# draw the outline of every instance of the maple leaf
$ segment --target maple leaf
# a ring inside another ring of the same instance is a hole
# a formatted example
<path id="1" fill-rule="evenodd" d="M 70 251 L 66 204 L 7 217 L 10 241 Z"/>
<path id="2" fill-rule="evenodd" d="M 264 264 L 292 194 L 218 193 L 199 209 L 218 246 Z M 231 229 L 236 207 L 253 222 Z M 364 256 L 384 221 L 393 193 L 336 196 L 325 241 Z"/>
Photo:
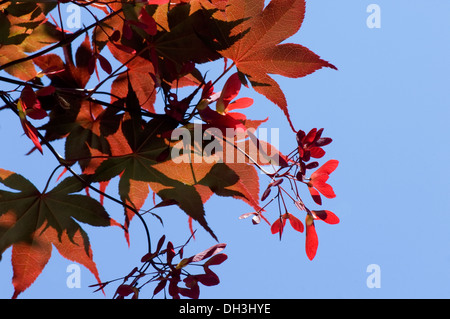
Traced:
<path id="1" fill-rule="evenodd" d="M 62 256 L 70 260 L 78 262 L 86 266 L 99 281 L 98 272 L 92 258 L 92 252 L 87 234 L 76 221 L 95 226 L 104 226 L 119 225 L 111 219 L 101 204 L 90 197 L 73 193 L 79 192 L 84 187 L 79 180 L 73 177 L 66 178 L 50 191 L 41 193 L 33 184 L 20 175 L 0 168 L 0 181 L 3 185 L 20 192 L 11 192 L 0 189 L 0 254 L 13 245 L 12 263 L 14 272 L 13 283 L 15 287 L 14 298 L 30 286 L 43 270 L 50 257 L 53 243 Z"/>
<path id="2" fill-rule="evenodd" d="M 331 143 L 333 139 L 326 137 L 321 137 L 324 128 L 317 130 L 316 128 L 312 128 L 308 134 L 301 130 L 297 131 L 296 136 L 297 141 L 298 145 L 298 150 L 299 156 L 303 161 L 308 162 L 312 156 L 312 158 L 320 158 L 324 156 L 326 152 L 321 148 Z"/>
<path id="3" fill-rule="evenodd" d="M 286 212 L 286 213 L 280 216 L 271 226 L 271 233 L 274 234 L 279 233 L 279 235 L 280 239 L 281 239 L 285 224 L 286 224 L 286 220 L 289 219 L 291 226 L 297 231 L 302 233 L 304 230 L 304 226 L 300 220 L 298 218 L 291 214 Z"/>
<path id="4" fill-rule="evenodd" d="M 121 139 L 112 140 L 108 138 L 113 157 L 96 162 L 97 167 L 90 166 L 85 170 L 93 174 L 93 182 L 105 182 L 116 176 L 120 175 L 119 188 L 119 195 L 123 201 L 138 210 L 142 207 L 149 193 L 149 188 L 164 201 L 176 204 L 192 218 L 197 221 L 214 237 L 212 230 L 208 227 L 204 215 L 205 214 L 203 205 L 214 193 L 220 196 L 229 196 L 242 199 L 256 209 L 259 209 L 258 198 L 259 187 L 258 180 L 258 175 L 254 167 L 245 163 L 220 164 L 202 159 L 200 163 L 190 162 L 189 155 L 183 154 L 188 157 L 181 163 L 173 161 L 171 156 L 177 152 L 172 152 L 168 140 L 164 136 L 178 126 L 178 122 L 169 116 L 156 117 L 148 122 L 143 121 L 139 111 L 140 106 L 132 86 L 129 81 L 127 97 L 125 103 L 127 112 L 118 117 L 119 122 L 114 135 L 122 135 Z M 127 207 L 125 227 L 129 224 L 134 214 Z M 171 154 L 165 158 L 160 155 Z M 101 120 L 99 131 L 102 131 Z M 116 151 L 120 147 L 122 152 Z M 195 146 L 191 149 L 195 152 Z M 112 133 L 113 129 L 107 133 Z"/>
<path id="5" fill-rule="evenodd" d="M 230 0 L 226 9 L 227 21 L 234 20 L 249 19 L 236 28 L 234 32 L 241 33 L 249 29 L 247 34 L 229 48 L 219 52 L 225 57 L 233 60 L 238 70 L 248 78 L 255 91 L 263 95 L 280 107 L 286 116 L 293 130 L 295 131 L 288 112 L 286 98 L 278 83 L 269 76 L 269 74 L 276 74 L 292 78 L 299 78 L 312 73 L 321 68 L 326 67 L 337 69 L 333 65 L 323 60 L 317 55 L 302 45 L 282 42 L 296 33 L 301 26 L 305 12 L 305 0 L 272 0 L 264 9 L 264 0 L 245 1 L 239 0 Z"/>

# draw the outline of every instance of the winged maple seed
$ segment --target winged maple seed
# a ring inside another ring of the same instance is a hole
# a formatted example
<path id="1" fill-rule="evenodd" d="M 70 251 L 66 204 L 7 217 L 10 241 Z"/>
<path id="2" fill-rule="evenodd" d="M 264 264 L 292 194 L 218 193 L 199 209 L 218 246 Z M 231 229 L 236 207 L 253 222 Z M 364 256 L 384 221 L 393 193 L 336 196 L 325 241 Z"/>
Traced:
<path id="1" fill-rule="evenodd" d="M 52 245 L 65 257 L 85 265 L 99 282 L 93 286 L 101 290 L 117 280 L 100 281 L 87 235 L 78 222 L 96 226 L 120 226 L 131 248 L 130 224 L 138 217 L 146 232 L 148 246 L 140 265 L 123 277 L 114 298 L 139 298 L 143 287 L 154 283 L 153 296 L 163 292 L 174 298 L 199 298 L 201 286 L 219 285 L 219 277 L 209 268 L 225 261 L 224 244 L 217 244 L 200 253 L 184 258 L 184 249 L 195 233 L 194 222 L 218 241 L 206 218 L 205 203 L 214 195 L 239 199 L 250 206 L 254 212 L 241 215 L 242 219 L 250 217 L 256 226 L 264 219 L 273 234 L 283 235 L 287 219 L 293 229 L 306 235 L 305 248 L 309 260 L 315 257 L 318 245 L 315 220 L 334 225 L 340 221 L 331 211 L 309 209 L 299 187 L 306 186 L 316 205 L 322 205 L 321 195 L 331 199 L 336 195 L 328 182 L 329 176 L 337 167 L 339 161 L 331 160 L 319 167 L 318 160 L 326 156 L 323 147 L 331 143 L 331 138 L 322 137 L 323 129 L 313 129 L 308 133 L 295 129 L 284 93 L 272 75 L 294 78 L 304 77 L 322 68 L 337 69 L 303 45 L 285 42 L 302 26 L 305 13 L 305 0 L 271 0 L 266 7 L 264 0 L 167 0 L 123 1 L 72 1 L 92 17 L 94 9 L 101 14 L 90 24 L 72 33 L 66 31 L 62 19 L 53 18 L 68 1 L 30 2 L 7 2 L 0 4 L 0 68 L 16 79 L 0 77 L 1 81 L 12 83 L 17 88 L 0 94 L 6 106 L 0 109 L 13 109 L 19 116 L 23 130 L 43 156 L 42 145 L 46 146 L 59 163 L 42 192 L 19 174 L 0 169 L 0 183 L 18 192 L 0 190 L 0 253 L 12 246 L 14 298 L 26 290 L 41 273 L 50 257 Z M 246 110 L 258 107 L 253 99 L 244 95 L 244 87 L 263 95 L 283 112 L 297 140 L 297 147 L 288 156 L 279 150 L 277 140 L 267 141 L 261 133 L 268 118 L 250 119 Z M 176 247 L 163 236 L 152 250 L 152 236 L 147 225 L 154 217 L 163 223 L 164 208 L 178 208 L 187 215 L 191 238 L 183 245 Z M 120 205 L 124 219 L 121 225 L 111 218 L 102 205 L 105 198 Z M 48 191 L 52 176 L 61 166 L 64 170 L 60 177 L 71 174 Z M 271 224 L 268 217 L 274 202 L 278 202 L 279 217 Z M 261 189 L 258 170 L 269 178 L 268 187 Z M 117 196 L 110 195 L 109 183 L 114 179 L 118 180 Z M 57 152 L 52 143 L 61 140 L 64 144 L 64 157 Z M 205 71 L 211 64 L 220 74 L 212 77 Z M 43 125 L 35 128 L 29 120 L 40 120 Z M 201 266 L 202 272 L 191 273 L 194 265 Z M 93 191 L 100 196 L 99 202 L 90 196 Z M 306 214 L 303 223 L 297 214 Z M 294 209 L 288 208 L 288 200 L 293 203 Z M 79 47 L 73 47 L 80 36 Z"/>

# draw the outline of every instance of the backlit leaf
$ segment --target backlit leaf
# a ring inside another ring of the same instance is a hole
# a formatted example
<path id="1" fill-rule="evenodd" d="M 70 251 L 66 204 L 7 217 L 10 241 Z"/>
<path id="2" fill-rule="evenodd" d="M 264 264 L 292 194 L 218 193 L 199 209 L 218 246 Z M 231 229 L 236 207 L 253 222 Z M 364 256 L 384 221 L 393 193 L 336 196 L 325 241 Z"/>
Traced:
<path id="1" fill-rule="evenodd" d="M 323 67 L 335 68 L 333 65 L 323 60 L 317 55 L 308 49 L 298 44 L 280 43 L 295 34 L 301 26 L 305 12 L 305 0 L 273 0 L 263 9 L 264 1 L 250 1 L 230 0 L 226 11 L 229 19 L 244 18 L 248 20 L 236 29 L 242 33 L 244 27 L 249 27 L 250 31 L 240 40 L 229 48 L 220 52 L 224 57 L 232 59 L 240 72 L 246 75 L 255 90 L 265 96 L 274 103 L 279 106 L 286 116 L 291 126 L 295 130 L 290 119 L 285 96 L 277 82 L 272 79 L 268 74 L 277 74 L 294 78 L 303 77 Z"/>

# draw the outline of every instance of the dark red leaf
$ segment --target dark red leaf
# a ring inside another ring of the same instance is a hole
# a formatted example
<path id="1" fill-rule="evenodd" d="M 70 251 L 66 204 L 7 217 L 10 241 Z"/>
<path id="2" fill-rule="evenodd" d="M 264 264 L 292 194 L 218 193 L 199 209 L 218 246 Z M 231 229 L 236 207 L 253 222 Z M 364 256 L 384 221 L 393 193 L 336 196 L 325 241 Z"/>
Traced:
<path id="1" fill-rule="evenodd" d="M 138 267 L 135 267 L 126 277 L 125 275 L 124 281 L 126 281 L 138 271 Z"/>
<path id="2" fill-rule="evenodd" d="M 324 128 L 320 128 L 322 129 L 317 130 L 314 141 L 315 144 L 320 137 L 321 139 L 321 136 L 323 132 Z"/>
<path id="3" fill-rule="evenodd" d="M 195 285 L 197 285 L 198 279 L 197 281 L 196 275 L 187 275 L 185 279 L 182 281 L 185 283 L 186 287 L 191 288 Z"/>
<path id="4" fill-rule="evenodd" d="M 116 291 L 117 294 L 123 297 L 125 297 L 135 292 L 132 286 L 124 284 L 123 284 L 119 286 Z"/>
<path id="5" fill-rule="evenodd" d="M 199 297 L 200 292 L 198 284 L 194 284 L 192 288 L 189 289 L 185 288 L 178 288 L 178 292 L 182 295 L 189 298 L 194 299 L 198 299 Z"/>
<path id="6" fill-rule="evenodd" d="M 163 162 L 167 160 L 169 158 L 171 150 L 168 148 L 166 149 L 159 154 L 156 159 L 157 162 Z"/>
<path id="7" fill-rule="evenodd" d="M 130 40 L 132 38 L 133 32 L 128 22 L 127 20 L 127 22 L 123 24 L 123 26 L 122 33 L 124 38 Z"/>
<path id="8" fill-rule="evenodd" d="M 163 244 L 165 240 L 165 235 L 163 235 L 159 240 L 157 244 L 157 246 L 155 252 L 153 253 L 150 252 L 145 255 L 141 258 L 141 262 L 147 262 L 151 260 L 158 255 Z"/>

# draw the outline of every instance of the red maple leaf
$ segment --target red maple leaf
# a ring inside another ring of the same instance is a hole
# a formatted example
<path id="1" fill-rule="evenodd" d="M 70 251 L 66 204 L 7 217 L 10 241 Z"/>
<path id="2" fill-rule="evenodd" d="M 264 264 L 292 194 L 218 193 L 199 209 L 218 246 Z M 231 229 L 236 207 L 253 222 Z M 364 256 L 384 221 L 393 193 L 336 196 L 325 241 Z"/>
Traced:
<path id="1" fill-rule="evenodd" d="M 285 96 L 278 84 L 269 74 L 278 74 L 286 77 L 297 78 L 310 74 L 323 67 L 336 68 L 302 45 L 289 43 L 280 43 L 295 34 L 301 27 L 305 12 L 305 0 L 272 0 L 264 9 L 264 0 L 253 0 L 249 1 L 235 0 L 230 0 L 225 12 L 228 21 L 241 19 L 245 21 L 235 28 L 235 33 L 242 33 L 247 32 L 243 38 L 225 50 L 220 52 L 223 56 L 234 61 L 238 70 L 247 77 L 255 90 L 279 106 L 286 116 L 293 130 L 295 131 L 290 119 Z"/>

